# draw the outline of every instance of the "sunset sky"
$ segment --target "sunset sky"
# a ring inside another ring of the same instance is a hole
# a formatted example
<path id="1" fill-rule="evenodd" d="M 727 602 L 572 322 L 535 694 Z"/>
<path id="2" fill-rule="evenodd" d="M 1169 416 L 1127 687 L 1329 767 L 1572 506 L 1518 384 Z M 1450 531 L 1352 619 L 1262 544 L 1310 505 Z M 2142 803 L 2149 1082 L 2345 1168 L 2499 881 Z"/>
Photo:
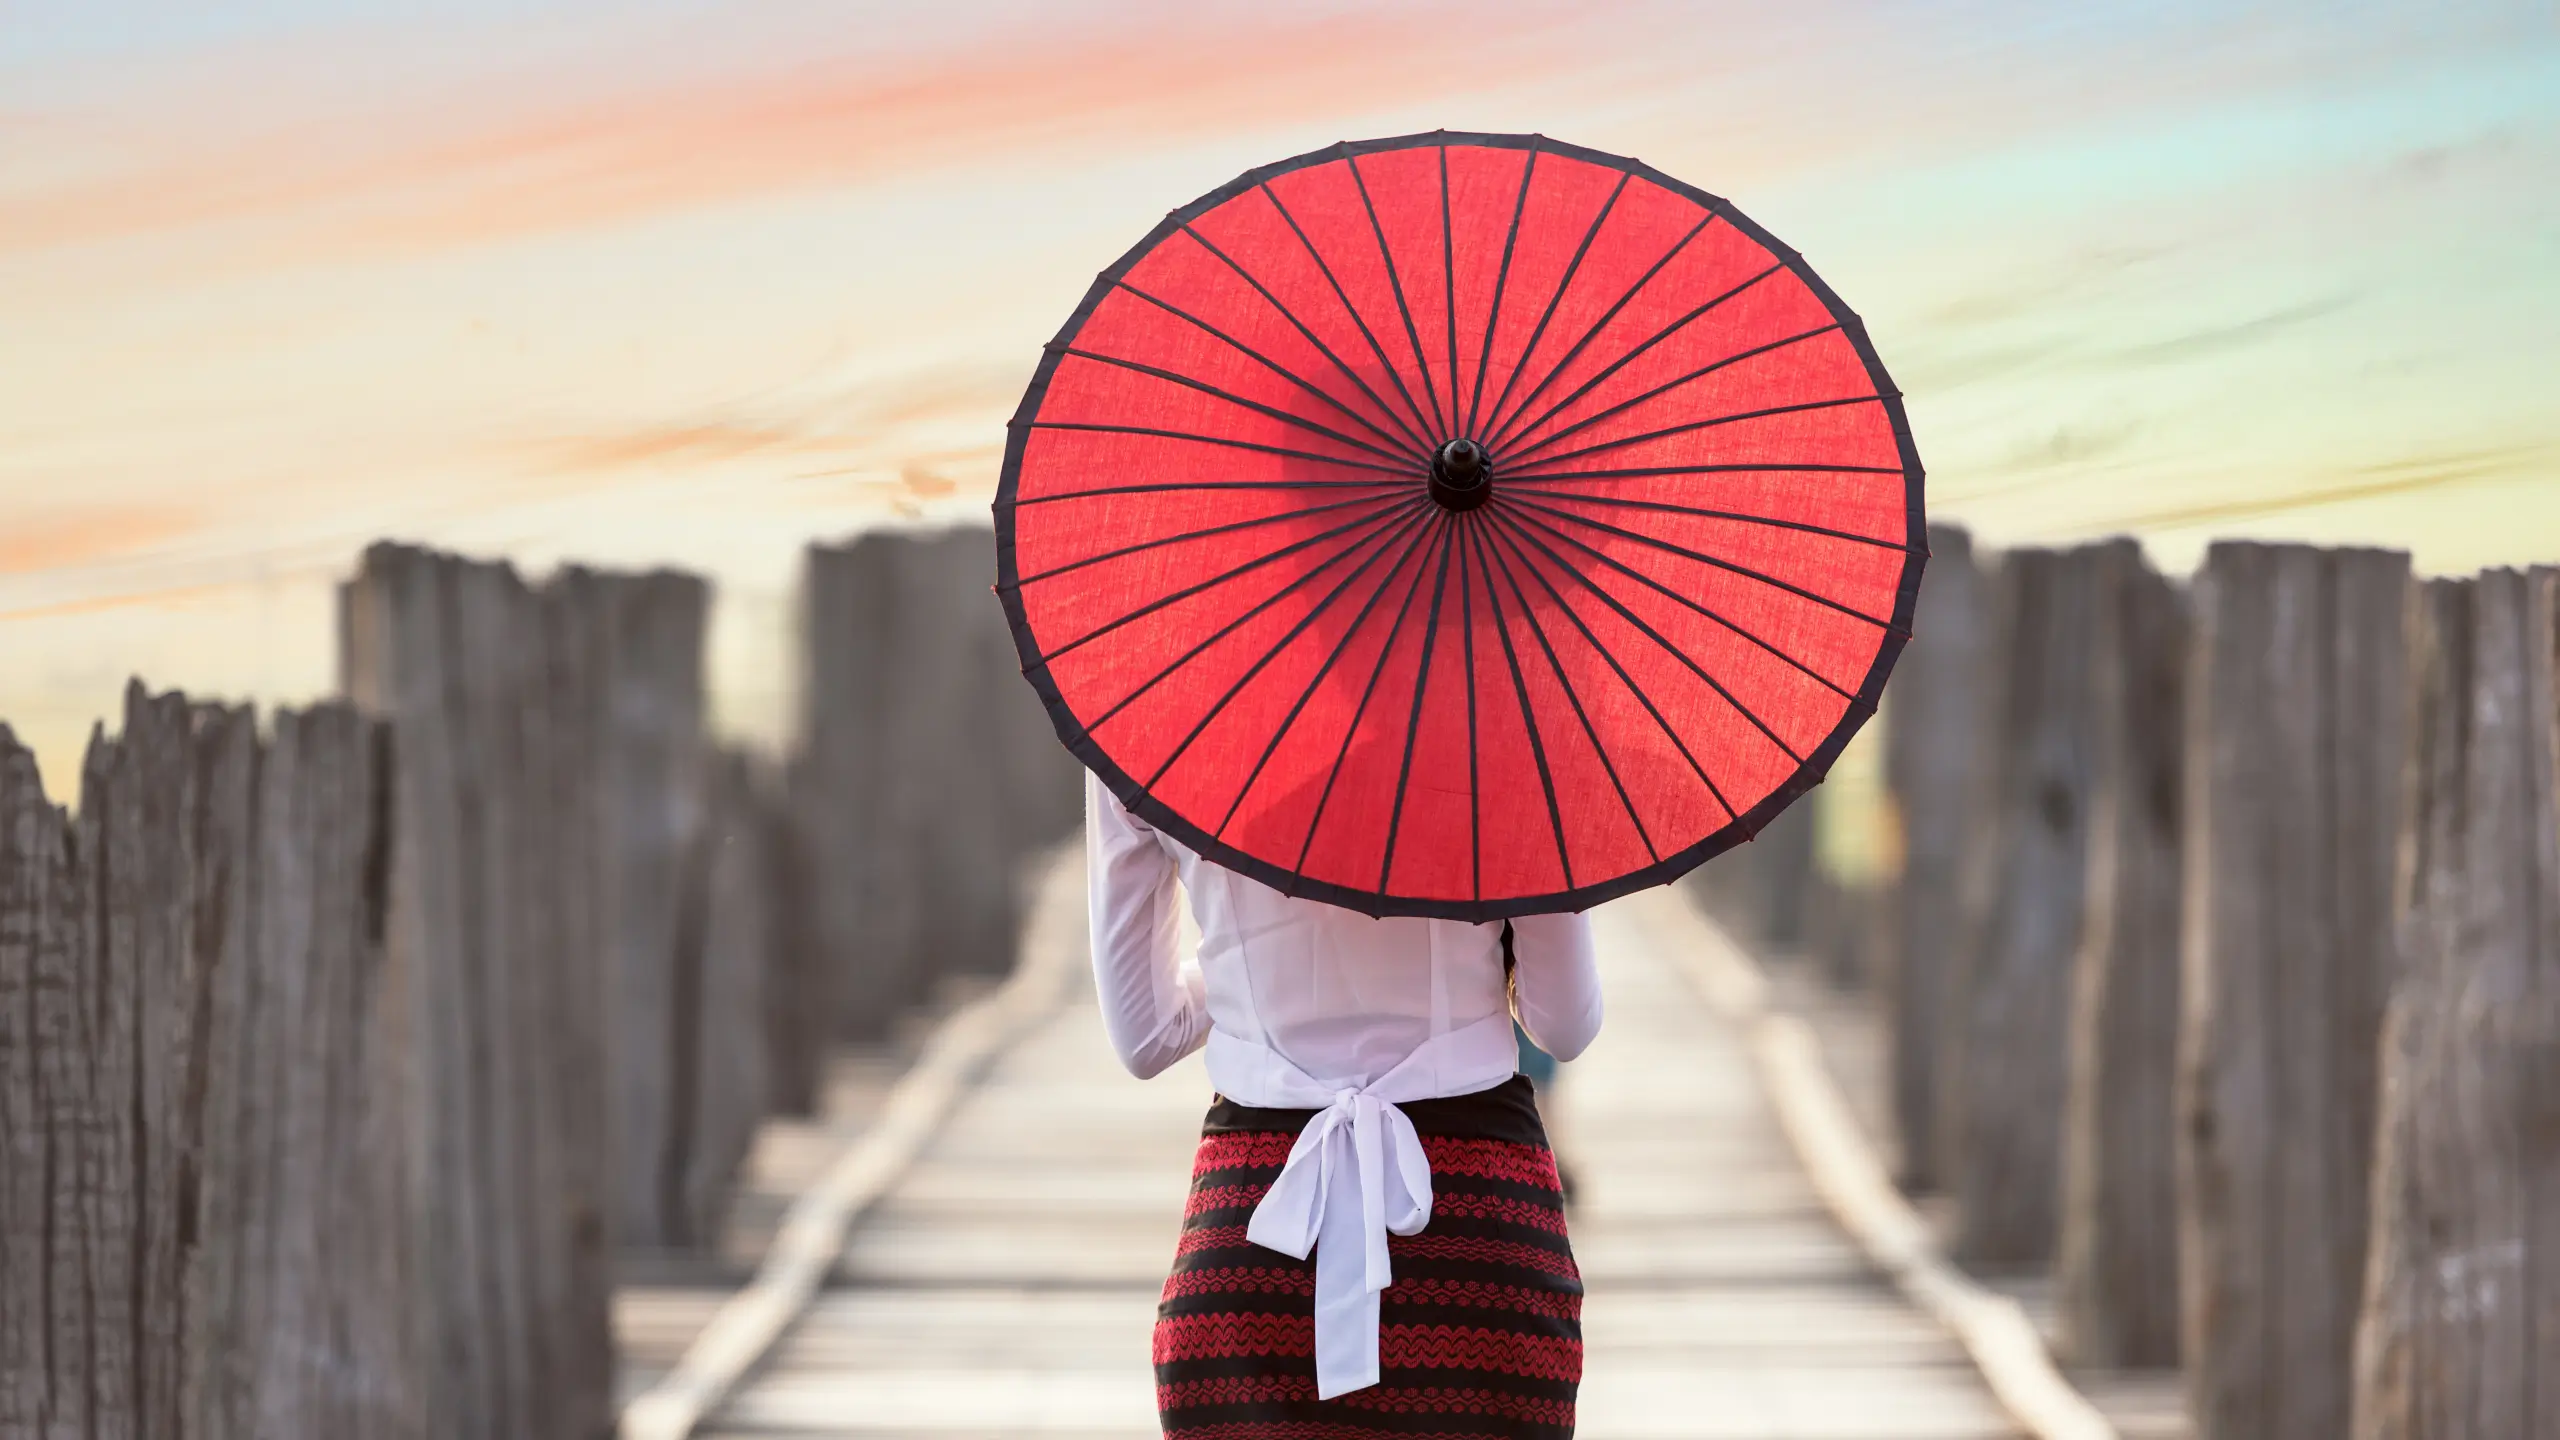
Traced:
<path id="1" fill-rule="evenodd" d="M 1007 415 L 1046 340 L 1093 277 L 1163 214 L 1250 166 L 1336 140 L 1439 128 L 1538 132 L 1642 159 L 1729 199 L 1805 255 L 1862 315 L 1908 400 L 1937 515 L 2000 543 L 2064 543 L 2129 530 L 2174 569 L 2225 533 L 2400 544 L 2434 572 L 2560 559 L 2560 17 L 2550 0 L 2030 5 L 2022 0 L 1336 4 L 499 0 L 0 0 L 0 707 L 67 799 L 81 739 L 130 674 L 208 694 L 301 700 L 332 686 L 331 587 L 370 538 L 397 537 L 525 562 L 675 563 L 717 578 L 716 707 L 732 731 L 771 737 L 786 711 L 791 590 L 801 546 L 875 524 L 985 514 Z"/>

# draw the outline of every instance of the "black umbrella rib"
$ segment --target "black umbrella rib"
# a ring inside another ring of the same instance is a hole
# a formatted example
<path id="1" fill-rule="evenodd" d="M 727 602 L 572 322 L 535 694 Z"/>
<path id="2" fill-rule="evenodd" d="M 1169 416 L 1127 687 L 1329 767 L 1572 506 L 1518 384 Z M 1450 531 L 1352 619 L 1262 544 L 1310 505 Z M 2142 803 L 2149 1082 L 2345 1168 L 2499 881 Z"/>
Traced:
<path id="1" fill-rule="evenodd" d="M 1506 380 L 1487 419 L 1498 420 L 1508 405 L 1513 388 L 1522 372 L 1526 370 L 1551 322 L 1563 295 L 1569 288 L 1595 239 L 1632 177 L 1630 173 L 1621 173 L 1619 180 L 1596 215 L 1549 299 L 1542 315 L 1510 376 Z"/>
<path id="2" fill-rule="evenodd" d="M 1525 393 L 1507 417 L 1497 416 L 1493 431 L 1484 442 L 1489 450 L 1505 443 L 1512 427 L 1545 390 L 1583 353 L 1628 304 L 1675 258 L 1716 219 L 1714 212 L 1710 211 L 1660 257 L 1593 323 L 1560 360 L 1551 366 L 1531 391 Z"/>
<path id="3" fill-rule="evenodd" d="M 1879 538 L 1819 525 L 1754 514 L 1657 501 L 1536 488 L 1527 481 L 1505 486 L 1505 495 L 1525 495 L 1569 503 L 1623 508 L 1707 518 L 1806 533 L 1909 554 L 1914 547 L 1904 541 Z"/>
<path id="4" fill-rule="evenodd" d="M 1258 293 L 1366 397 L 1416 448 L 1416 454 L 1426 454 L 1431 448 L 1429 442 L 1406 425 L 1404 418 L 1298 317 L 1259 279 L 1194 227 L 1186 223 L 1182 230 L 1215 257 L 1225 264 Z"/>
<path id="5" fill-rule="evenodd" d="M 1364 601 L 1360 609 L 1275 730 L 1212 836 L 1220 840 L 1280 745 L 1293 728 L 1294 724 L 1355 638 L 1405 562 L 1419 546 L 1426 532 L 1415 534 Z"/>
<path id="6" fill-rule="evenodd" d="M 1424 566 L 1417 566 L 1413 579 L 1384 638 L 1378 659 L 1343 736 L 1342 742 L 1319 796 L 1316 808 L 1296 861 L 1290 868 L 1293 881 L 1301 875 L 1352 743 L 1369 704 L 1375 694 L 1413 601 L 1419 591 Z M 1445 544 L 1449 523 L 1444 517 L 1436 528 L 1438 540 Z M 1293 885 L 1284 887 L 1284 893 L 1295 893 Z"/>
<path id="7" fill-rule="evenodd" d="M 1539 546 L 1539 553 L 1556 566 L 1582 582 L 1582 589 L 1588 589 L 1599 597 L 1601 602 L 1617 612 L 1619 618 L 1635 628 L 1648 641 L 1652 641 L 1661 647 L 1661 653 L 1666 653 L 1704 682 L 1729 705 L 1761 735 L 1769 735 L 1769 743 L 1798 766 L 1805 764 L 1805 757 L 1795 752 L 1795 746 L 1791 746 L 1759 716 L 1757 712 L 1741 702 L 1741 697 L 1727 689 L 1711 674 L 1685 651 L 1673 644 L 1665 634 L 1647 624 L 1621 600 L 1603 589 L 1586 574 L 1568 564 L 1546 545 L 1546 541 L 1540 541 L 1521 525 L 1521 518 L 1507 518 L 1512 536 L 1522 536 L 1533 546 Z M 1741 812 L 1726 804 L 1724 812 L 1730 812 L 1737 820 L 1741 820 Z M 1718 802 L 1723 802 L 1723 794 L 1718 793 Z"/>
<path id="8" fill-rule="evenodd" d="M 1459 568 L 1460 594 L 1460 632 L 1465 678 L 1467 712 L 1471 858 L 1471 899 L 1482 902 L 1482 806 L 1473 621 L 1471 569 L 1462 556 Z M 1471 516 L 1462 516 L 1460 522 L 1472 528 L 1475 522 Z"/>
<path id="9" fill-rule="evenodd" d="M 1408 788 L 1415 743 L 1425 699 L 1447 585 L 1450 559 L 1456 545 L 1453 527 L 1441 547 L 1432 601 L 1428 612 L 1408 728 L 1390 815 L 1377 890 L 1382 895 L 1388 893 L 1393 857 L 1399 835 L 1402 807 Z M 1454 517 L 1443 524 L 1452 527 L 1457 523 Z"/>
<path id="10" fill-rule="evenodd" d="M 1085 727 L 1088 732 L 1097 731 L 1126 708 L 1189 663 L 1286 596 L 1345 559 L 1368 549 L 1373 554 L 1402 530 L 1388 526 L 1356 538 L 1238 616 L 1201 641 L 1094 718 Z M 1375 520 L 1383 527 L 1395 517 L 1382 515 Z M 1151 788 L 1162 769 L 1140 787 Z M 1405 523 L 1409 525 L 1417 516 L 1408 514 Z"/>
<path id="11" fill-rule="evenodd" d="M 1120 289 L 1183 320 L 1255 361 L 1308 394 L 1322 401 L 1368 430 L 1389 446 L 1397 447 L 1413 444 L 1412 438 L 1392 434 L 1336 396 L 1300 376 L 1216 326 L 1178 306 L 1138 287 L 1124 279 L 1116 282 Z"/>
<path id="12" fill-rule="evenodd" d="M 1400 538 L 1415 530 L 1427 518 L 1418 505 L 1393 529 L 1360 545 L 1370 551 L 1268 651 L 1258 659 L 1207 711 L 1142 786 L 1150 791 L 1246 687 L 1342 596 Z M 1250 619 L 1316 573 L 1312 572 L 1260 604 L 1236 623 Z M 1407 555 L 1421 536 L 1407 542 Z M 1401 555 L 1389 574 L 1401 565 Z"/>
<path id="13" fill-rule="evenodd" d="M 1494 622 L 1514 684 L 1515 695 L 1544 793 L 1565 890 L 1576 888 L 1552 772 L 1547 760 L 1541 732 L 1526 690 L 1525 681 L 1497 587 L 1493 581 L 1493 565 L 1485 552 L 1480 531 L 1470 526 L 1469 536 L 1476 559 L 1485 579 L 1485 587 Z"/>
<path id="14" fill-rule="evenodd" d="M 1799 658 L 1727 618 L 1701 602 L 1633 568 L 1547 522 L 1528 515 L 1513 514 L 1514 522 L 1539 529 L 1560 542 L 1573 546 L 1599 562 L 1686 607 L 1788 665 L 1858 707 L 1873 710 L 1853 692 L 1815 670 Z"/>
<path id="15" fill-rule="evenodd" d="M 1378 523 L 1379 517 L 1363 517 L 1256 557 L 1227 571 L 1164 596 L 1041 655 L 1026 670 L 1043 666 L 1110 632 L 1153 613 L 1244 576 L 1254 570 L 1361 527 Z M 1431 503 L 1418 498 L 1417 504 Z"/>
<path id="16" fill-rule="evenodd" d="M 1883 398 L 1879 393 L 1828 400 L 1797 403 L 1723 415 L 1663 428 L 1637 435 L 1602 442 L 1542 458 L 1539 464 L 1560 464 L 1588 455 L 1645 443 L 1672 436 L 1759 418 L 1880 402 Z"/>
<path id="17" fill-rule="evenodd" d="M 1398 368 L 1387 357 L 1383 348 L 1325 259 L 1285 205 L 1266 182 L 1259 187 L 1297 237 L 1380 364 L 1422 432 L 1428 433 L 1433 426 L 1412 396 Z M 1421 441 L 1426 450 L 1431 448 L 1429 441 Z"/>
<path id="18" fill-rule="evenodd" d="M 1411 477 L 1370 480 L 1216 481 L 1136 484 L 999 499 L 991 507 L 998 510 L 1082 499 L 1114 497 L 1137 494 L 1216 491 L 1287 491 L 1313 489 L 1379 489 L 1410 486 Z"/>
<path id="19" fill-rule="evenodd" d="M 1548 661 L 1556 679 L 1613 787 L 1652 862 L 1657 864 L 1662 857 L 1641 817 L 1636 810 L 1606 746 L 1602 743 L 1570 677 L 1520 585 L 1517 576 L 1506 567 L 1504 573 L 1523 616 Z"/>
<path id="20" fill-rule="evenodd" d="M 1016 590 L 1101 563 L 1173 545 L 1256 528 L 1294 519 L 1356 507 L 1375 507 L 1391 503 L 1401 497 L 1391 493 L 1336 501 L 1143 540 L 1017 578 L 1013 583 L 996 585 L 997 592 Z"/>
<path id="21" fill-rule="evenodd" d="M 1512 260 L 1539 151 L 1534 138 L 1529 149 L 1497 276 L 1497 282 L 1488 314 L 1480 353 L 1478 373 L 1473 386 L 1463 432 L 1470 436 L 1474 434 L 1482 393 Z"/>
<path id="22" fill-rule="evenodd" d="M 1508 438 L 1515 440 L 1525 439 L 1539 427 L 1630 364 L 1689 325 L 1755 286 L 1784 267 L 1773 265 L 1712 298 L 1665 326 L 1596 373 L 1570 394 L 1553 403 L 1534 420 L 1521 427 Z"/>
<path id="23" fill-rule="evenodd" d="M 1890 619 L 1881 619 L 1840 602 L 1746 566 L 1652 536 L 1529 500 L 1514 501 L 1523 508 L 1541 512 L 1563 520 L 1746 577 L 1906 638 L 1907 632 L 1894 626 Z"/>
<path id="24" fill-rule="evenodd" d="M 1818 463 L 1774 462 L 1730 462 L 1705 465 L 1642 467 L 1547 472 L 1506 477 L 1517 482 L 1547 484 L 1579 481 L 1758 472 L 1787 473 L 1904 474 L 1903 467 Z"/>
<path id="25" fill-rule="evenodd" d="M 1519 538 L 1507 529 L 1498 537 L 1539 581 L 1545 591 L 1597 653 L 1601 655 L 1628 690 L 1646 710 L 1730 818 L 1737 818 L 1740 814 L 1670 722 L 1580 616 L 1564 599 L 1553 583 L 1524 555 Z M 1541 552 L 1562 569 L 1561 561 L 1542 545 Z"/>
<path id="26" fill-rule="evenodd" d="M 1410 479 L 1416 474 L 1412 469 L 1223 437 L 1157 428 L 1098 423 L 1033 420 L 1024 423 L 1027 428 L 1073 432 L 1125 434 L 1188 441 L 1265 453 L 1343 467 L 1368 470 Z"/>
<path id="27" fill-rule="evenodd" d="M 1371 225 L 1399 312 L 1425 388 L 1434 422 L 1440 418 L 1440 401 L 1419 341 L 1418 331 L 1393 258 L 1356 157 L 1345 151 L 1345 158 Z"/>
<path id="28" fill-rule="evenodd" d="M 1076 347 L 1070 346 L 1060 348 L 1059 353 L 1151 376 L 1228 402 L 1336 441 L 1391 462 L 1411 462 L 1410 456 L 1371 444 L 1273 406 L 1251 400 L 1194 378 L 1160 367 Z"/>
<path id="29" fill-rule="evenodd" d="M 1659 398 L 1671 391 L 1748 360 L 1839 330 L 1837 322 L 1746 349 L 1701 367 L 1521 446 L 1507 457 L 1513 465 L 1536 463 L 1527 458 L 1569 436 Z M 1557 412 L 1550 410 L 1539 422 L 1549 419 Z M 1524 439 L 1531 431 L 1525 429 L 1518 438 Z"/>
<path id="30" fill-rule="evenodd" d="M 1448 165 L 1448 145 L 1444 142 L 1439 148 L 1439 162 L 1443 219 L 1444 329 L 1448 353 L 1450 433 L 1455 439 L 1459 420 L 1459 389 L 1458 347 L 1455 320 L 1455 299 L 1454 240 Z"/>

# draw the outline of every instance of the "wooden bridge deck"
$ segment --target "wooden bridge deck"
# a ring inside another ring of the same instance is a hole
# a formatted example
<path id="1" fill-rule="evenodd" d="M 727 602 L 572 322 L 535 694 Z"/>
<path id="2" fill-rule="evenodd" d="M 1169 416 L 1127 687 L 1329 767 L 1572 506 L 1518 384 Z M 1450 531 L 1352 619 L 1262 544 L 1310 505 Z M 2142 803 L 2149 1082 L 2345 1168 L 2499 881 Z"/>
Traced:
<path id="1" fill-rule="evenodd" d="M 1589 1440 L 1989 1440 L 2017 1433 L 1954 1341 L 1869 1270 L 1803 1176 L 1734 1033 L 1695 994 L 1671 955 L 1704 935 L 1680 898 L 1656 893 L 1597 911 L 1610 1013 L 1600 1041 L 1565 1073 L 1557 1134 L 1584 1187 L 1572 1224 L 1588 1292 L 1581 1434 Z M 1179 1223 L 1190 1152 L 1209 1092 L 1196 1060 L 1147 1085 L 1122 1074 L 1109 1053 L 1087 988 L 999 1060 L 911 1171 L 860 1223 L 828 1289 L 700 1433 L 720 1437 L 1150 1436 L 1155 1432 L 1148 1327 Z M 626 1305 L 626 1327 L 680 1330 L 681 1299 Z"/>

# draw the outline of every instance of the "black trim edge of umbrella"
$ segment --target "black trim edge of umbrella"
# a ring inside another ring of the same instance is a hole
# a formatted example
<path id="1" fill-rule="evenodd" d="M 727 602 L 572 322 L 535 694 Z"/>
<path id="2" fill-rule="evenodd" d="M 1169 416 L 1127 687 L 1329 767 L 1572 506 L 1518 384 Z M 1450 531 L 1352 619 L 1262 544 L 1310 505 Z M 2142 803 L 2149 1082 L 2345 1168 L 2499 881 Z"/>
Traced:
<path id="1" fill-rule="evenodd" d="M 1038 413 L 1062 352 L 1120 280 L 1155 247 L 1190 221 L 1279 175 L 1360 155 L 1439 145 L 1528 150 L 1584 161 L 1648 181 L 1710 210 L 1779 260 L 1834 315 L 1867 370 L 1891 426 L 1906 477 L 1907 551 L 1889 629 L 1882 634 L 1876 656 L 1842 719 L 1787 780 L 1747 811 L 1689 847 L 1639 870 L 1556 893 L 1487 901 L 1387 895 L 1303 877 L 1217 840 L 1155 799 L 1103 751 L 1068 708 L 1046 668 L 1026 666 L 1025 677 L 1036 690 L 1062 743 L 1136 815 L 1201 855 L 1267 886 L 1376 917 L 1405 916 L 1489 923 L 1531 914 L 1574 912 L 1668 883 L 1753 837 L 1822 780 L 1875 709 L 1910 632 L 1927 555 L 1924 475 L 1900 390 L 1893 383 L 1861 319 L 1797 253 L 1724 199 L 1632 159 L 1537 135 L 1438 131 L 1330 145 L 1253 169 L 1169 214 L 1099 276 L 1046 349 L 1011 421 L 993 513 L 998 561 L 996 592 L 1020 657 L 1040 655 L 1020 601 L 1013 551 L 1016 489 L 1031 430 L 1023 422 Z"/>

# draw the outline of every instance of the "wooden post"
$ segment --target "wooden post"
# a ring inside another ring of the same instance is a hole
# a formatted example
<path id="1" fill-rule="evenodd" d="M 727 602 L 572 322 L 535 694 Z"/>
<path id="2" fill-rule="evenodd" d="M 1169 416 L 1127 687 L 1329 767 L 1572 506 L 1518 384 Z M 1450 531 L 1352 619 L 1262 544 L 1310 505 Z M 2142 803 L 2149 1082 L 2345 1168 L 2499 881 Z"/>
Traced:
<path id="1" fill-rule="evenodd" d="M 1887 690 L 1884 715 L 1886 776 L 1900 833 L 1901 868 L 1886 899 L 1878 967 L 1890 1048 L 1890 1110 L 1897 1133 L 1900 1183 L 1917 1192 L 1942 1185 L 1938 1086 L 1945 1000 L 1956 953 L 1971 925 L 1963 907 L 1966 861 L 1974 836 L 1988 750 L 1982 739 L 1990 707 L 1990 589 L 1965 530 L 1933 525 L 1914 629 Z"/>
<path id="2" fill-rule="evenodd" d="M 595 688 L 586 716 L 555 715 L 553 723 L 586 728 L 584 745 L 562 759 L 591 767 L 595 923 L 611 1070 L 614 1235 L 625 1246 L 666 1247 L 687 1244 L 684 1154 L 695 1073 L 694 1020 L 686 1001 L 688 952 L 699 944 L 708 880 L 697 861 L 706 821 L 709 743 L 705 735 L 704 647 L 711 591 L 699 577 L 668 572 L 620 576 L 572 569 L 550 583 L 543 598 L 566 647 L 587 647 L 574 661 Z"/>
<path id="3" fill-rule="evenodd" d="M 2433 581 L 2424 586 L 2413 656 L 2415 705 L 2401 859 L 2400 985 L 2389 1006 L 2382 1052 L 2371 1237 L 2357 1347 L 2353 1433 L 2357 1440 L 2436 1440 L 2560 1434 L 2560 1388 L 2549 1378 L 2560 1331 L 2560 948 L 2549 926 L 2560 909 L 2560 701 L 2553 668 L 2560 646 L 2560 572 L 2496 570 L 2473 581 Z"/>
<path id="4" fill-rule="evenodd" d="M 570 609 L 537 601 L 512 571 L 385 545 L 370 549 L 345 601 L 348 694 L 396 725 L 386 959 L 407 1002 L 397 1043 L 410 1047 L 408 1267 L 427 1366 L 430 1435 L 601 1436 L 613 1427 L 606 1235 L 609 1115 L 601 969 L 597 962 L 592 755 L 600 681 Z"/>
<path id="5" fill-rule="evenodd" d="M 2191 1411 L 2201 1440 L 2331 1440 L 2349 1432 L 2349 1369 L 2364 1260 L 2379 1024 L 2393 962 L 2393 884 L 2406 730 L 2408 559 L 2398 553 L 2223 542 L 2212 547 L 2196 583 L 2184 782 L 2182 1010 L 2177 1100 L 2183 1323 Z"/>
<path id="6" fill-rule="evenodd" d="M 807 567 L 807 711 L 793 795 L 807 868 L 814 926 L 839 992 L 839 1029 L 850 1038 L 877 1038 L 900 1010 L 945 975 L 998 973 L 1010 964 L 1023 906 L 1019 868 L 1028 855 L 1071 832 L 1080 815 L 1079 774 L 1023 681 L 1001 608 L 989 592 L 994 569 L 991 531 L 974 527 L 916 534 L 871 533 L 843 547 L 814 547 Z"/>
<path id="7" fill-rule="evenodd" d="M 808 878 L 809 927 L 834 995 L 836 1033 L 848 1039 L 881 1038 L 915 990 L 919 928 L 915 850 L 921 839 L 914 755 L 898 722 L 934 709 L 926 693 L 900 694 L 906 656 L 899 556 L 906 539 L 870 532 L 841 547 L 811 547 L 804 580 L 804 711 L 792 798 Z"/>
<path id="8" fill-rule="evenodd" d="M 2132 541 L 2117 541 L 2067 552 L 2020 550 L 2005 556 L 1997 583 L 1999 620 L 1987 816 L 1988 836 L 1973 859 L 1989 869 L 1979 924 L 1958 956 L 1948 991 L 1941 1090 L 1944 1179 L 1956 1206 L 1951 1252 L 1961 1262 L 1993 1270 L 2040 1268 L 2051 1261 L 2058 1225 L 2059 1157 L 2071 967 L 2079 940 L 2096 698 L 2090 647 L 2105 581 L 2125 568 Z"/>
<path id="9" fill-rule="evenodd" d="M 44 801 L 28 757 L 0 730 L 0 1143 L 10 1162 L 0 1216 L 0 1436 L 419 1436 L 408 1290 L 395 1243 L 399 1169 L 394 1067 L 379 1046 L 376 870 L 381 857 L 380 734 L 343 706 L 281 715 L 262 755 L 252 714 L 152 695 L 130 688 L 122 736 L 92 740 L 76 827 Z"/>
<path id="10" fill-rule="evenodd" d="M 114 1077 L 96 1021 L 104 1007 L 103 979 L 90 964 L 86 872 L 70 819 L 46 798 L 32 755 L 0 728 L 0 1159 L 0 1373 L 0 1435 L 134 1435 L 128 1355 L 113 1354 L 129 1333 L 130 1313 L 96 1313 L 129 1300 L 129 1294 L 96 1295 L 96 1281 L 131 1279 L 102 1249 L 102 1222 L 123 1217 L 112 1190 L 130 1185 L 130 1166 L 118 1158 L 131 1095 L 100 1088 Z M 120 1378 L 122 1388 L 99 1396 L 100 1371 Z M 130 1062 L 129 1044 L 111 1052 Z"/>
<path id="11" fill-rule="evenodd" d="M 2172 1368 L 2178 1361 L 2177 1245 L 2173 1098 L 2179 1006 L 2179 786 L 2188 631 L 2183 596 L 2133 550 L 2107 550 L 2092 646 L 2095 692 L 2087 879 L 2081 942 L 2074 968 L 2065 1115 L 2057 1295 L 2066 1352 L 2074 1364 L 2107 1369 Z"/>
<path id="12" fill-rule="evenodd" d="M 686 1107 L 674 1206 L 678 1243 L 705 1247 L 716 1241 L 737 1172 L 770 1105 L 768 993 L 775 950 L 772 829 L 768 797 L 746 755 L 732 752 L 720 755 L 712 767 L 708 822 L 693 864 L 703 897 L 704 917 L 684 956 L 679 1019 L 688 1019 Z"/>

